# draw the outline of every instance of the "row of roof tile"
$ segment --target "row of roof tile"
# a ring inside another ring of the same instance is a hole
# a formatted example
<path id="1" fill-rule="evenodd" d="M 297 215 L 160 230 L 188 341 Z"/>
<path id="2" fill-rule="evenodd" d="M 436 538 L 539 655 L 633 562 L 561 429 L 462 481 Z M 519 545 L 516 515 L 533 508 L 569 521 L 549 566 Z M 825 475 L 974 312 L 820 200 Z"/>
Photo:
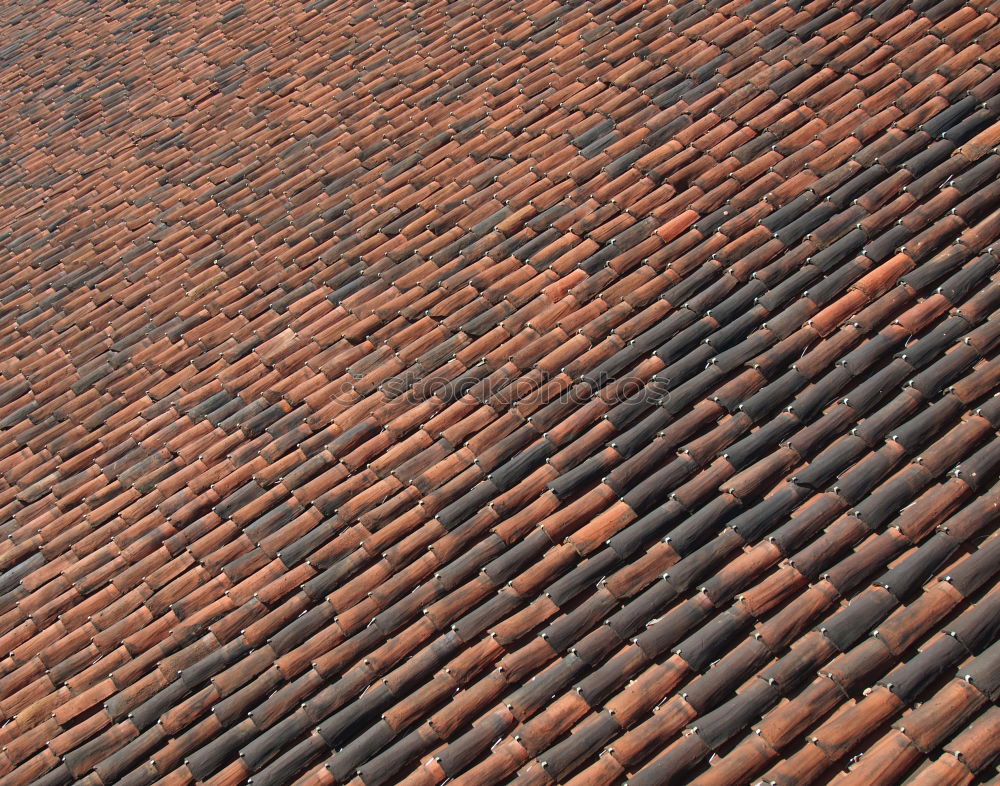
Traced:
<path id="1" fill-rule="evenodd" d="M 12 783 L 500 783 L 658 783 L 965 782 L 988 777 L 997 764 L 998 606 L 1000 260 L 991 245 L 999 235 L 1000 36 L 995 3 L 751 3 L 298 4 L 12 4 L 1 10 L 6 173 L 0 176 L 3 225 L 0 547 L 0 774 Z"/>

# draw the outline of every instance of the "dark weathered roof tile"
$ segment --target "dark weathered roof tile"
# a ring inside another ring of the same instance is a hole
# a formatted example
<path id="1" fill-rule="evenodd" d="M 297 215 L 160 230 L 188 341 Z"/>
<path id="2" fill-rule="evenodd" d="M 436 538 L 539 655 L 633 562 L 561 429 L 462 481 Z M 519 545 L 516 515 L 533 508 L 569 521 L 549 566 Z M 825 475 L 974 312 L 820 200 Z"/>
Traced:
<path id="1" fill-rule="evenodd" d="M 711 6 L 434 4 L 416 17 L 403 8 L 218 6 L 199 18 L 139 6 L 81 11 L 72 51 L 50 47 L 65 18 L 45 9 L 7 8 L 7 176 L 0 185 L 8 277 L 0 287 L 6 390 L 0 394 L 0 511 L 4 711 L 9 715 L 0 767 L 10 782 L 323 783 L 560 783 L 801 781 L 980 778 L 997 755 L 990 743 L 996 560 L 996 262 L 996 9 L 943 3 L 786 6 L 737 0 Z M 941 704 L 962 720 L 930 729 L 920 713 Z"/>

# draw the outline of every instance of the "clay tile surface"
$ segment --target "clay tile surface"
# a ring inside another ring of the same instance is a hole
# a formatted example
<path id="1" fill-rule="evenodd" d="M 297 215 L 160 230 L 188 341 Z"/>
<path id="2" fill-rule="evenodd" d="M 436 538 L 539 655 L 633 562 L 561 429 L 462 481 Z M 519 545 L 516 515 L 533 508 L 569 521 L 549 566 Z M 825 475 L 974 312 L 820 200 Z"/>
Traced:
<path id="1" fill-rule="evenodd" d="M 860 0 L 670 2 L 213 0 L 204 3 L 10 0 L 0 10 L 0 783 L 353 785 L 654 784 L 968 784 L 996 779 L 1000 741 L 1000 171 L 1000 3 Z"/>

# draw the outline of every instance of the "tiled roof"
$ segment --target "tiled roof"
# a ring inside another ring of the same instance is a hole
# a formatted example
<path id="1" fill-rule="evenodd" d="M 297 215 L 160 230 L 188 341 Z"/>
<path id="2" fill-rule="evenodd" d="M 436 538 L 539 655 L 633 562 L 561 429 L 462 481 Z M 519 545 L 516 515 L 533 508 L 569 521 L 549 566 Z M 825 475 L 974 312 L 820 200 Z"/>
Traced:
<path id="1" fill-rule="evenodd" d="M 1000 483 L 1000 255 L 989 248 L 1000 234 L 1000 2 L 521 2 L 13 0 L 0 7 L 0 571 L 0 779 L 5 784 L 407 784 L 575 784 L 965 784 L 994 777 L 1000 748 Z"/>

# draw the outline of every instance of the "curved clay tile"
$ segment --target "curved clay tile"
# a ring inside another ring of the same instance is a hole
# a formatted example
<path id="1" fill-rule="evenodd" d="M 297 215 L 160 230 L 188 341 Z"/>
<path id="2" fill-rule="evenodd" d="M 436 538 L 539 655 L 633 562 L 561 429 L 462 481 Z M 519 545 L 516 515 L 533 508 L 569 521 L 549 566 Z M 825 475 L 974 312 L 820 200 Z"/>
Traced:
<path id="1" fill-rule="evenodd" d="M 0 8 L 0 782 L 12 784 L 494 784 L 966 784 L 996 777 L 999 749 L 1000 313 L 1000 5 L 977 2 L 595 2 L 229 2 L 193 5 L 62 1 Z"/>

